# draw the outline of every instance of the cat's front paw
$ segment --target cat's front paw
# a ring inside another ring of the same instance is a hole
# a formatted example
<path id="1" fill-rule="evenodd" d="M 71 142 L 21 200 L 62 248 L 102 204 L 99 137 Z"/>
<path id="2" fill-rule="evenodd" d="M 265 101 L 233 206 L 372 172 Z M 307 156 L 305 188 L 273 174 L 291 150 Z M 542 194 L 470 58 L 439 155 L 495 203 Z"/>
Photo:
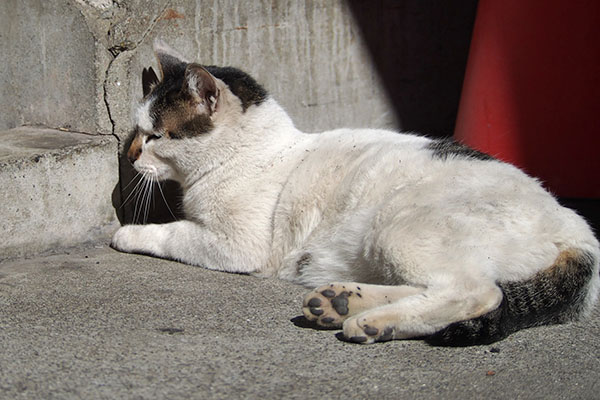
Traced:
<path id="1" fill-rule="evenodd" d="M 122 227 L 115 233 L 111 242 L 111 247 L 117 250 L 130 253 L 136 253 L 156 256 L 161 257 L 168 256 L 165 253 L 165 244 L 170 234 L 164 225 L 156 224 L 148 224 L 146 225 L 126 225 Z"/>
<path id="2" fill-rule="evenodd" d="M 387 313 L 375 311 L 367 311 L 346 320 L 343 325 L 343 334 L 346 339 L 351 342 L 363 344 L 371 344 L 377 342 L 389 341 L 395 338 L 395 322 L 392 316 Z"/>
<path id="3" fill-rule="evenodd" d="M 110 246 L 115 249 L 124 252 L 133 252 L 136 250 L 135 247 L 136 237 L 138 236 L 136 233 L 136 226 L 132 225 L 123 226 L 116 231 L 111 241 Z"/>

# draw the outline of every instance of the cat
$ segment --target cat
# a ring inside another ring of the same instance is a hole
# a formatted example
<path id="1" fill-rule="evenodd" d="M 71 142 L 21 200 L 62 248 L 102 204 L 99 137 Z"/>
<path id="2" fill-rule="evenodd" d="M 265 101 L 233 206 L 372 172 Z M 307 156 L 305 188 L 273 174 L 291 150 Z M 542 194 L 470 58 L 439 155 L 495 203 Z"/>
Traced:
<path id="1" fill-rule="evenodd" d="M 165 224 L 125 225 L 116 232 L 110 245 L 117 250 L 166 258 L 215 270 L 282 278 L 312 288 L 302 303 L 303 315 L 315 325 L 341 329 L 346 340 L 366 344 L 394 339 L 423 338 L 440 345 L 465 345 L 493 343 L 522 328 L 567 322 L 589 314 L 600 292 L 599 244 L 586 222 L 572 210 L 563 207 L 535 180 L 516 167 L 452 141 L 374 129 L 339 129 L 317 134 L 301 133 L 280 105 L 249 75 L 233 67 L 205 66 L 191 62 L 159 40 L 153 45 L 160 69 L 160 80 L 152 68 L 143 70 L 143 98 L 137 111 L 133 139 L 126 154 L 136 170 L 156 181 L 175 180 L 182 186 L 185 219 Z"/>

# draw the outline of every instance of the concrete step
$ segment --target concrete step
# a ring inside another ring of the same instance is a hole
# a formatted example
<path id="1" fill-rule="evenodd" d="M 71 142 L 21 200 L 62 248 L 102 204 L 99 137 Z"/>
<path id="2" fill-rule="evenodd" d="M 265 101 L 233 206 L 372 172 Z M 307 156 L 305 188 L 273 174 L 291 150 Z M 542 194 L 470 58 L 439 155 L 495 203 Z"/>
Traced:
<path id="1" fill-rule="evenodd" d="M 0 245 L 0 259 L 28 256 L 105 238 L 116 229 L 116 218 L 111 199 L 118 182 L 117 140 L 110 136 L 100 136 L 35 127 L 22 127 L 0 132 L 0 231 L 4 235 Z"/>

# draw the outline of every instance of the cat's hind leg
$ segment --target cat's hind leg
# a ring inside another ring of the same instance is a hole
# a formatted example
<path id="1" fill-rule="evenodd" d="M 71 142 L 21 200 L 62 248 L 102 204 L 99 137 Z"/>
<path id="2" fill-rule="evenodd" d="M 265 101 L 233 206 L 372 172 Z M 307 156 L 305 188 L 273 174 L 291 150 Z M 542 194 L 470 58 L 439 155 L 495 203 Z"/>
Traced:
<path id="1" fill-rule="evenodd" d="M 315 321 L 318 325 L 331 328 L 340 327 L 347 318 L 370 309 L 395 302 L 402 298 L 415 295 L 424 291 L 426 289 L 409 286 L 390 286 L 366 284 L 351 282 L 334 283 L 317 288 L 306 295 L 303 302 L 303 313 L 308 320 Z"/>
<path id="2" fill-rule="evenodd" d="M 467 290 L 464 285 L 434 289 L 430 288 L 417 295 L 402 298 L 392 303 L 364 311 L 345 320 L 343 324 L 343 333 L 345 338 L 353 342 L 369 344 L 378 341 L 385 341 L 395 339 L 404 339 L 428 336 L 455 322 L 468 320 L 478 317 L 495 309 L 500 305 L 503 295 L 499 287 L 492 283 L 481 283 L 477 286 Z"/>

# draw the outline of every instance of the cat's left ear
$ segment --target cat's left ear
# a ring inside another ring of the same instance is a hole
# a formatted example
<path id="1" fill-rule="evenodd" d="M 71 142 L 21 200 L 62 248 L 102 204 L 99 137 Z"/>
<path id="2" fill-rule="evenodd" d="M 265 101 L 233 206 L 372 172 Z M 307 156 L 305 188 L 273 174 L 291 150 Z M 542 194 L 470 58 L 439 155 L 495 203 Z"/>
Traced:
<path id="1" fill-rule="evenodd" d="M 142 78 L 143 96 L 146 97 L 151 91 L 159 82 L 159 80 L 155 72 L 152 67 L 144 68 L 142 72 Z"/>
<path id="2" fill-rule="evenodd" d="M 210 115 L 216 110 L 219 96 L 219 92 L 215 78 L 204 68 L 198 64 L 193 63 L 187 65 L 185 72 L 183 90 L 187 91 L 202 110 Z"/>

